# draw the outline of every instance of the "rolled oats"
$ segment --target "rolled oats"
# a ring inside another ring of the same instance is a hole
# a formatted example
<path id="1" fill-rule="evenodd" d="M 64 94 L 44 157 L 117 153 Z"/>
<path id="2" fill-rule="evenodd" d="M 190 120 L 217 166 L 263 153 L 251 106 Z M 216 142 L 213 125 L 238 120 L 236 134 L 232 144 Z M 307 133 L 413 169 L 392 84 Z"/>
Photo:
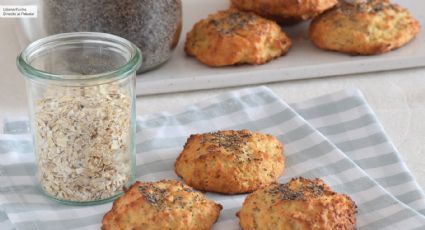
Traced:
<path id="1" fill-rule="evenodd" d="M 121 191 L 123 187 L 128 185 L 132 177 L 131 121 L 132 117 L 131 99 L 129 94 L 117 86 L 111 85 L 102 85 L 90 87 L 56 88 L 52 87 L 47 90 L 43 97 L 36 101 L 33 128 L 39 180 L 44 191 L 49 195 L 62 200 L 85 202 L 105 199 L 115 195 Z"/>

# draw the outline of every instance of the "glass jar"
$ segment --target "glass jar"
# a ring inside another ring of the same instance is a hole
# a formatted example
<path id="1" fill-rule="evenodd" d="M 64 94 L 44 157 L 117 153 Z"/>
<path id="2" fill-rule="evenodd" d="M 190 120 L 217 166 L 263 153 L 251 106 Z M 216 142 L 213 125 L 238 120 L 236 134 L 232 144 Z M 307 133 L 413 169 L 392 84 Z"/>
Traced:
<path id="1" fill-rule="evenodd" d="M 60 34 L 37 40 L 24 49 L 17 59 L 17 66 L 26 79 L 29 104 L 31 127 L 36 158 L 37 174 L 41 189 L 47 196 L 63 203 L 80 205 L 95 204 L 106 202 L 121 194 L 124 187 L 133 184 L 135 176 L 135 74 L 141 63 L 141 52 L 134 44 L 118 36 L 102 33 L 81 32 Z"/>
<path id="2" fill-rule="evenodd" d="M 42 0 L 42 11 L 45 31 L 50 35 L 59 33 L 85 31 L 102 32 L 109 33 L 120 36 L 129 40 L 141 49 L 143 53 L 143 64 L 138 72 L 144 72 L 159 66 L 168 60 L 178 43 L 182 27 L 182 4 L 181 0 Z"/>

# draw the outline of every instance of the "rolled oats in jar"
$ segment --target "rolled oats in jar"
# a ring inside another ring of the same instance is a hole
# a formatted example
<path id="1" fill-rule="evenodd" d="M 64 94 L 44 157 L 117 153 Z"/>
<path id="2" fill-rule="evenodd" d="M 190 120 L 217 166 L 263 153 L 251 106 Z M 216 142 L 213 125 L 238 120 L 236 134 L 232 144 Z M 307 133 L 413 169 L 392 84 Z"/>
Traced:
<path id="1" fill-rule="evenodd" d="M 122 193 L 123 188 L 130 185 L 134 181 L 135 155 L 134 137 L 135 127 L 135 96 L 134 92 L 135 74 L 141 63 L 141 51 L 129 41 L 110 34 L 88 32 L 60 34 L 39 40 L 31 44 L 18 56 L 17 63 L 18 67 L 27 80 L 27 90 L 30 107 L 31 123 L 36 158 L 37 174 L 41 189 L 47 196 L 63 203 L 76 204 L 89 204 L 106 202 Z"/>

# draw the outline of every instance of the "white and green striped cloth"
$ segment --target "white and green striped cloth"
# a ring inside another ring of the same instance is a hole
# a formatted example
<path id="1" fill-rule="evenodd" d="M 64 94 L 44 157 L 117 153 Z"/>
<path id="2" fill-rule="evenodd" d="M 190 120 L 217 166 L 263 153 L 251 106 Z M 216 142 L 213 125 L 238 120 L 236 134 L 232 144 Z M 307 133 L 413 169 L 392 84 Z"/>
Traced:
<path id="1" fill-rule="evenodd" d="M 336 191 L 348 194 L 353 198 L 358 206 L 357 229 L 425 229 L 425 203 L 424 194 L 404 164 L 395 148 L 388 138 L 360 92 L 356 90 L 343 91 L 300 103 L 289 105 L 277 97 L 267 87 L 255 87 L 228 93 L 186 108 L 180 111 L 166 112 L 138 118 L 137 149 L 137 179 L 151 181 L 167 178 L 178 179 L 174 172 L 174 162 L 189 134 L 207 132 L 222 129 L 248 129 L 276 135 L 285 145 L 285 154 L 287 158 L 287 168 L 280 182 L 287 182 L 289 178 L 302 176 L 310 178 L 319 177 L 323 179 Z M 63 206 L 45 198 L 37 189 L 34 174 L 34 157 L 26 119 L 8 119 L 4 124 L 4 133 L 0 135 L 0 208 L 0 229 L 99 229 L 103 215 L 110 209 L 112 203 L 88 207 Z M 214 229 L 239 229 L 238 220 L 234 215 L 240 208 L 246 195 L 229 196 L 207 193 L 209 197 L 222 204 L 224 208 Z"/>

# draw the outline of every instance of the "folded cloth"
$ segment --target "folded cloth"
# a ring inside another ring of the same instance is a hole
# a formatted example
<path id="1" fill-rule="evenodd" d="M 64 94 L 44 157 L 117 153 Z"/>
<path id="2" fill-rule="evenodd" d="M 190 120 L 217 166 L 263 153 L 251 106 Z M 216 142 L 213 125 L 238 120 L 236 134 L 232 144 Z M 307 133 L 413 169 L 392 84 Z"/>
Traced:
<path id="1" fill-rule="evenodd" d="M 419 229 L 425 227 L 425 218 L 422 214 L 425 206 L 424 194 L 401 160 L 397 151 L 388 139 L 382 128 L 360 93 L 355 90 L 340 92 L 290 106 L 281 100 L 266 87 L 256 87 L 225 94 L 172 113 L 165 112 L 138 118 L 136 175 L 139 180 L 179 179 L 174 172 L 174 162 L 189 134 L 213 131 L 220 129 L 249 129 L 276 135 L 285 145 L 287 161 L 287 168 L 280 182 L 286 182 L 289 178 L 301 176 L 323 178 L 334 190 L 351 195 L 359 208 L 357 227 L 361 229 Z M 26 121 L 20 119 L 7 121 L 4 125 L 4 134 L 0 134 L 0 203 L 5 215 L 0 215 L 4 229 L 15 227 L 19 229 L 99 229 L 102 216 L 111 208 L 111 203 L 102 205 L 86 207 L 65 206 L 56 203 L 43 196 L 36 187 L 34 159 Z M 240 208 L 246 195 L 229 196 L 207 193 L 209 197 L 222 204 L 224 208 L 218 221 L 215 225 L 214 229 L 240 229 L 235 214 Z"/>
<path id="2" fill-rule="evenodd" d="M 367 103 L 362 93 L 359 90 L 354 89 L 350 90 L 346 90 L 299 103 L 291 104 L 292 108 L 315 128 L 333 143 L 379 184 L 398 199 L 422 214 L 425 215 L 425 197 L 423 192 L 401 158 L 397 150 L 386 134 L 382 126 L 377 119 L 373 111 Z M 362 185 L 357 183 L 352 186 L 358 185 Z"/>

